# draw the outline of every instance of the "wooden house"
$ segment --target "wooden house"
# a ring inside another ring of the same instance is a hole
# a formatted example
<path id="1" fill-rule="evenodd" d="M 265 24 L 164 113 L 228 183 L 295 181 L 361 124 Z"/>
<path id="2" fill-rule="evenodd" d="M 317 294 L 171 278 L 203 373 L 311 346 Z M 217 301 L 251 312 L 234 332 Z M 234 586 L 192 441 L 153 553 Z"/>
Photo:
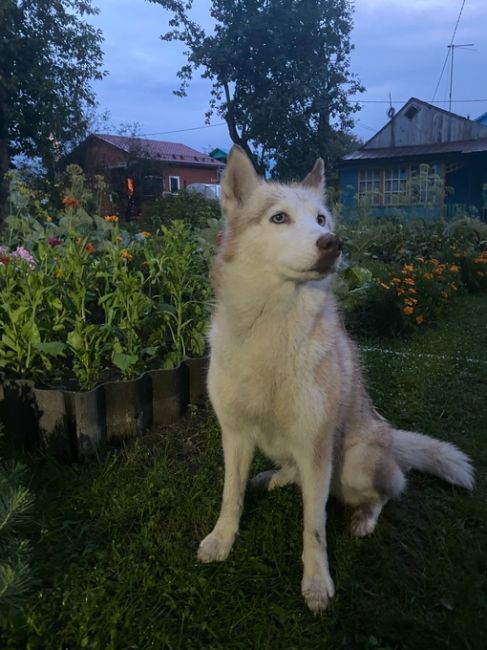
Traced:
<path id="1" fill-rule="evenodd" d="M 412 97 L 390 120 L 383 128 L 359 149 L 343 157 L 340 166 L 340 187 L 345 216 L 351 216 L 363 209 L 375 216 L 390 216 L 401 214 L 419 217 L 447 218 L 469 214 L 486 218 L 485 191 L 487 184 L 487 125 L 480 120 L 470 120 Z"/>
<path id="2" fill-rule="evenodd" d="M 107 205 L 103 206 L 105 212 L 114 212 L 128 219 L 136 217 L 147 204 L 169 194 L 174 194 L 195 183 L 212 184 L 219 183 L 224 164 L 208 155 L 179 143 L 103 134 L 92 134 L 76 147 L 65 159 L 65 164 L 76 163 L 83 169 L 88 178 L 98 174 L 105 177 L 109 185 L 109 193 Z"/>

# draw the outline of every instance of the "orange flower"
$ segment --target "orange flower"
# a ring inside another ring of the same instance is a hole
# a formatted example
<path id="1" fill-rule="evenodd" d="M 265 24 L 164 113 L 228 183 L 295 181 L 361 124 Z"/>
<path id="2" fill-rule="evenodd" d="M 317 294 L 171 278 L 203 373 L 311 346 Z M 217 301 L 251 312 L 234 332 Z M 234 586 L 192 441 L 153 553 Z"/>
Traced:
<path id="1" fill-rule="evenodd" d="M 147 231 L 142 231 L 142 235 L 146 238 L 150 237 L 151 235 L 151 233 Z"/>
<path id="2" fill-rule="evenodd" d="M 408 292 L 411 294 L 415 294 L 417 293 L 415 288 L 411 286 L 408 288 Z"/>
<path id="3" fill-rule="evenodd" d="M 413 265 L 409 264 L 405 264 L 403 267 L 403 272 L 406 273 L 412 273 L 414 269 Z"/>
<path id="4" fill-rule="evenodd" d="M 404 314 L 408 316 L 413 314 L 414 308 L 410 306 L 405 306 L 403 309 Z"/>
<path id="5" fill-rule="evenodd" d="M 394 277 L 396 278 L 392 278 L 391 282 L 395 284 L 400 284 L 401 281 L 400 278 Z"/>
<path id="6" fill-rule="evenodd" d="M 115 223 L 119 221 L 119 217 L 116 215 L 108 215 L 104 217 L 104 220 L 107 222 L 113 222 Z"/>
<path id="7" fill-rule="evenodd" d="M 66 196 L 63 200 L 63 206 L 73 208 L 77 208 L 81 205 L 80 204 L 79 200 L 74 197 L 70 196 Z"/>
<path id="8" fill-rule="evenodd" d="M 425 273 L 423 277 L 428 280 L 432 279 L 433 277 L 432 273 L 426 272 L 428 273 Z"/>
<path id="9" fill-rule="evenodd" d="M 455 272 L 455 273 L 459 271 L 459 267 L 457 265 L 453 264 L 452 264 L 449 269 L 451 272 Z"/>
<path id="10" fill-rule="evenodd" d="M 409 285 L 411 286 L 415 284 L 415 280 L 411 277 L 408 277 L 404 279 L 404 283 Z"/>
<path id="11" fill-rule="evenodd" d="M 423 262 L 425 261 L 424 257 L 420 256 L 417 256 L 415 259 L 416 261 L 424 263 Z"/>
<path id="12" fill-rule="evenodd" d="M 91 254 L 95 252 L 95 248 L 93 244 L 88 242 L 89 243 L 85 244 L 84 249 L 87 253 Z"/>
<path id="13" fill-rule="evenodd" d="M 421 315 L 417 315 L 415 321 L 416 319 L 416 322 L 419 326 L 424 320 L 424 316 L 420 314 Z"/>
<path id="14" fill-rule="evenodd" d="M 439 261 L 435 258 L 431 258 L 430 261 L 434 266 L 437 266 L 439 263 Z"/>
<path id="15" fill-rule="evenodd" d="M 410 306 L 414 306 L 417 302 L 417 300 L 416 299 L 407 297 L 405 300 L 405 304 Z"/>
<path id="16" fill-rule="evenodd" d="M 127 262 L 129 262 L 133 261 L 133 257 L 129 252 L 127 249 L 125 249 L 121 251 L 121 257 L 127 260 Z"/>

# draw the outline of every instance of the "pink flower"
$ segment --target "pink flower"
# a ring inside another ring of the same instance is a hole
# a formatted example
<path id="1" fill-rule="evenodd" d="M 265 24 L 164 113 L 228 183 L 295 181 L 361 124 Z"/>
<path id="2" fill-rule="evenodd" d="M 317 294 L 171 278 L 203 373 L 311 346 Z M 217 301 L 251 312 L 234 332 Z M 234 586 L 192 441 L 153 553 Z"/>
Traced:
<path id="1" fill-rule="evenodd" d="M 31 269 L 35 267 L 36 262 L 29 251 L 25 247 L 19 246 L 11 254 L 11 256 L 21 259 L 27 262 Z"/>

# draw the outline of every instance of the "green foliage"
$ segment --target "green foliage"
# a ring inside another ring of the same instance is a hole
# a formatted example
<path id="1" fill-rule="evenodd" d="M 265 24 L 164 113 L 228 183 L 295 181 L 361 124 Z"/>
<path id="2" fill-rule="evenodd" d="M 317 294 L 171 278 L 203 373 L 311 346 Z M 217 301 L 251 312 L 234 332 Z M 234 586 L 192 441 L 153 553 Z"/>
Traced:
<path id="1" fill-rule="evenodd" d="M 29 378 L 49 383 L 73 382 L 84 389 L 89 389 L 105 378 L 111 378 L 114 369 L 124 378 L 132 377 L 148 368 L 177 366 L 186 356 L 198 356 L 204 353 L 206 328 L 209 316 L 211 293 L 208 283 L 208 256 L 211 248 L 195 236 L 191 228 L 181 221 L 174 221 L 152 234 L 148 232 L 131 234 L 119 228 L 116 217 L 92 217 L 85 212 L 81 201 L 69 194 L 70 201 L 60 218 L 43 224 L 36 220 L 29 234 L 33 255 L 23 248 L 0 247 L 0 288 L 3 298 L 0 308 L 0 368 L 12 376 Z M 19 221 L 20 233 L 16 230 L 16 221 L 9 222 L 9 236 L 12 241 L 27 235 L 23 223 Z"/>
<path id="2" fill-rule="evenodd" d="M 92 80 L 102 78 L 100 68 L 102 60 L 101 33 L 83 18 L 98 13 L 89 0 L 34 0 L 27 2 L 4 0 L 0 6 L 0 21 L 3 36 L 0 40 L 0 186 L 7 168 L 10 155 L 21 153 L 30 157 L 39 157 L 50 170 L 55 162 L 65 151 L 70 142 L 84 133 L 87 122 L 87 109 L 95 104 Z M 0 209 L 4 198 L 0 195 Z"/>
<path id="3" fill-rule="evenodd" d="M 352 4 L 347 0 L 273 0 L 259 3 L 254 1 L 212 0 L 210 12 L 216 22 L 213 34 L 209 34 L 192 19 L 192 0 L 151 0 L 171 12 L 170 31 L 163 36 L 163 40 L 183 42 L 187 49 L 187 61 L 178 73 L 182 85 L 177 94 L 184 96 L 195 69 L 203 69 L 202 76 L 212 81 L 208 120 L 215 111 L 226 121 L 231 139 L 250 153 L 261 170 L 271 158 L 278 162 L 274 172 L 281 177 L 301 176 L 309 170 L 317 156 L 321 155 L 328 165 L 343 147 L 341 139 L 350 137 L 348 132 L 353 123 L 352 116 L 359 106 L 349 98 L 364 89 L 350 70 Z"/>
<path id="4" fill-rule="evenodd" d="M 30 522 L 31 513 L 33 505 L 33 497 L 30 491 L 24 486 L 25 478 L 25 467 L 17 461 L 2 459 L 0 456 L 0 622 L 14 610 L 21 607 L 32 586 L 33 580 L 32 572 L 29 563 L 29 547 L 26 541 L 19 537 L 20 530 L 25 524 Z"/>
<path id="5" fill-rule="evenodd" d="M 218 201 L 207 198 L 198 192 L 184 190 L 174 195 L 170 195 L 162 199 L 157 200 L 151 205 L 147 207 L 141 218 L 147 221 L 151 227 L 156 227 L 160 225 L 167 226 L 174 220 L 184 221 L 188 225 L 195 230 L 206 227 L 208 220 L 221 218 L 221 211 Z"/>
<path id="6" fill-rule="evenodd" d="M 346 267 L 338 274 L 337 293 L 340 303 L 347 313 L 348 325 L 356 332 L 374 335 L 388 335 L 409 332 L 415 328 L 438 323 L 456 292 L 468 291 L 473 292 L 487 290 L 486 225 L 473 219 L 464 219 L 445 225 L 439 222 L 396 220 L 363 219 L 353 222 L 345 222 L 340 225 L 340 234 L 345 243 Z M 364 277 L 362 269 L 368 270 L 370 277 Z"/>

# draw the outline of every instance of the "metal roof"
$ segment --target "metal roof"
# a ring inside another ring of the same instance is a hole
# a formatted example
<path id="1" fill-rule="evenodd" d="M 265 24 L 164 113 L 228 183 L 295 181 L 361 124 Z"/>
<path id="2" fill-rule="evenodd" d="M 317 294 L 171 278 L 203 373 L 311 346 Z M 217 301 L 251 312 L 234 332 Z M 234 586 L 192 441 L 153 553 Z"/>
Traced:
<path id="1" fill-rule="evenodd" d="M 127 153 L 131 152 L 136 154 L 137 157 L 170 162 L 174 164 L 179 163 L 210 167 L 222 167 L 222 163 L 205 154 L 191 148 L 183 144 L 164 141 L 136 138 L 106 134 L 93 134 L 93 136 L 110 144 L 122 150 Z"/>
<path id="2" fill-rule="evenodd" d="M 361 148 L 347 155 L 342 158 L 343 162 L 351 161 L 400 158 L 415 156 L 421 156 L 448 153 L 467 154 L 487 151 L 487 138 L 478 138 L 480 139 L 446 142 L 435 144 L 396 147 L 365 149 Z"/>

